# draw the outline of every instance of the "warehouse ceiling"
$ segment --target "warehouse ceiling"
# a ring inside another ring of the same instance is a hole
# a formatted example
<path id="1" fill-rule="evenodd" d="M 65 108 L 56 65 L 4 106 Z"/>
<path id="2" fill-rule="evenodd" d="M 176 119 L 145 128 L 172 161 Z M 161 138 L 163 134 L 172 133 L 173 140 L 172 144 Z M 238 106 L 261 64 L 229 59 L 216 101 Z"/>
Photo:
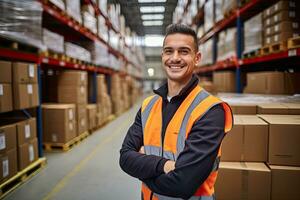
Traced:
<path id="1" fill-rule="evenodd" d="M 164 35 L 165 28 L 168 24 L 172 23 L 172 16 L 174 11 L 177 4 L 177 0 L 109 0 L 108 3 L 119 3 L 121 6 L 121 12 L 125 17 L 126 25 L 136 32 L 139 36 L 143 36 L 149 34 L 153 34 Z"/>

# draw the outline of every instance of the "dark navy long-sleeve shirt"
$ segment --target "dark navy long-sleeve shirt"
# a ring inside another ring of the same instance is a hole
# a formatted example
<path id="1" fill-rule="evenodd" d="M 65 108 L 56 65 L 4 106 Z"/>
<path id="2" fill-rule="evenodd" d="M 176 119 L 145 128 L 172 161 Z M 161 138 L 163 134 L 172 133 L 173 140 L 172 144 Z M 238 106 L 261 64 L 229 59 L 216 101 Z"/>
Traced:
<path id="1" fill-rule="evenodd" d="M 163 168 L 167 159 L 158 156 L 142 154 L 138 152 L 143 145 L 143 133 L 141 119 L 141 110 L 138 111 L 134 122 L 128 131 L 121 148 L 120 153 L 120 166 L 126 173 L 143 181 L 153 192 L 168 196 L 186 199 L 192 196 L 200 185 L 207 179 L 211 171 L 218 152 L 219 147 L 224 136 L 224 122 L 225 120 L 223 107 L 218 104 L 209 110 L 201 119 L 195 122 L 188 137 L 185 142 L 185 148 L 179 155 L 175 165 L 175 170 L 165 174 Z M 187 85 L 178 95 L 172 98 L 170 102 L 167 99 L 167 83 L 154 92 L 163 97 L 162 113 L 163 117 L 162 132 L 157 134 L 162 134 L 162 138 L 164 138 L 166 128 L 178 108 L 190 92 L 198 84 L 198 80 L 194 75 L 191 80 Z"/>

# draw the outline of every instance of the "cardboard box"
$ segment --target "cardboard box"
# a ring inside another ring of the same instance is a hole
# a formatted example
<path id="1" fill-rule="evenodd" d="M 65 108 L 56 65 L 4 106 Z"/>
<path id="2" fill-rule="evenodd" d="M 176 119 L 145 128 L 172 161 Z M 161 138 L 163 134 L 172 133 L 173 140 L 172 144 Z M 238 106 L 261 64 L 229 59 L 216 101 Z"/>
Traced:
<path id="1" fill-rule="evenodd" d="M 271 16 L 274 15 L 274 14 L 284 10 L 289 11 L 293 10 L 294 12 L 296 9 L 296 1 L 290 0 L 288 1 L 280 1 L 275 4 L 267 9 L 263 12 L 263 17 L 266 18 Z"/>
<path id="2" fill-rule="evenodd" d="M 97 105 L 95 104 L 88 104 L 86 108 L 87 108 L 88 122 L 89 125 L 88 126 L 89 130 L 96 128 L 97 124 L 96 118 L 97 114 Z"/>
<path id="3" fill-rule="evenodd" d="M 284 76 L 285 80 L 285 88 L 286 94 L 299 94 L 300 92 L 300 86 L 299 88 L 300 82 L 300 74 L 299 72 L 296 72 L 292 73 L 284 73 L 285 77 Z"/>
<path id="4" fill-rule="evenodd" d="M 33 63 L 29 63 L 13 62 L 13 82 L 16 83 L 36 83 L 38 82 L 37 75 L 37 65 Z"/>
<path id="5" fill-rule="evenodd" d="M 65 143 L 76 137 L 76 113 L 75 104 L 44 104 L 42 105 L 43 115 L 43 142 L 58 143 Z"/>
<path id="6" fill-rule="evenodd" d="M 26 120 L 21 121 L 16 124 L 17 126 L 17 137 L 18 145 L 23 145 L 21 144 L 27 143 L 33 139 L 37 137 L 36 123 L 36 119 L 35 118 L 31 118 Z"/>
<path id="7" fill-rule="evenodd" d="M 11 83 L 12 81 L 12 63 L 7 61 L 0 61 L 0 84 L 3 83 Z"/>
<path id="8" fill-rule="evenodd" d="M 1 183 L 17 174 L 17 149 L 16 147 L 10 150 L 5 153 L 1 153 L 0 156 L 0 181 Z"/>
<path id="9" fill-rule="evenodd" d="M 71 85 L 72 86 L 86 86 L 88 81 L 88 79 L 87 72 L 83 71 L 67 70 L 69 71 L 65 71 L 61 72 L 58 78 L 58 85 L 61 86 Z"/>
<path id="10" fill-rule="evenodd" d="M 220 92 L 235 92 L 236 89 L 234 88 L 236 87 L 235 80 L 235 73 L 233 72 L 214 72 L 213 75 L 213 83 L 215 86 L 217 91 Z"/>
<path id="11" fill-rule="evenodd" d="M 269 123 L 269 150 L 268 163 L 274 165 L 283 165 L 296 166 L 300 166 L 300 147 L 299 143 L 300 139 L 300 119 L 299 115 L 259 115 L 259 117 Z"/>
<path id="12" fill-rule="evenodd" d="M 16 126 L 15 124 L 11 124 L 5 125 L 1 124 L 0 127 L 0 154 L 4 153 L 8 151 L 17 147 L 17 133 Z"/>
<path id="13" fill-rule="evenodd" d="M 299 188 L 300 184 L 300 167 L 280 166 L 270 165 L 271 173 L 272 180 L 271 197 L 272 200 L 281 200 L 285 199 L 292 200 L 298 200 L 300 196 L 300 192 Z"/>
<path id="14" fill-rule="evenodd" d="M 247 73 L 247 85 L 245 88 L 244 93 L 248 93 L 267 94 L 285 94 L 284 81 L 284 73 L 282 72 L 255 72 L 253 73 Z"/>
<path id="15" fill-rule="evenodd" d="M 12 91 L 12 85 L 10 84 L 6 84 L 0 83 L 0 112 L 6 112 L 11 111 L 13 110 Z"/>
<path id="16" fill-rule="evenodd" d="M 266 36 L 270 36 L 281 33 L 282 32 L 288 32 L 295 33 L 299 32 L 300 25 L 299 22 L 287 21 L 283 21 L 279 23 L 269 27 L 265 29 L 264 30 L 264 35 Z"/>
<path id="17" fill-rule="evenodd" d="M 266 200 L 270 200 L 271 188 L 271 173 L 267 166 L 263 163 L 233 162 L 221 162 L 220 164 L 218 176 L 215 187 L 215 191 L 216 199 L 221 200 L 240 200 L 244 199 L 251 200 L 259 200 L 257 199 Z"/>
<path id="18" fill-rule="evenodd" d="M 277 23 L 284 21 L 300 21 L 296 19 L 299 17 L 296 11 L 292 11 L 284 10 L 275 14 L 269 18 L 267 18 L 263 20 L 263 24 L 264 28 L 271 26 L 272 26 Z"/>
<path id="19" fill-rule="evenodd" d="M 77 125 L 77 135 L 79 135 L 83 133 L 88 130 L 87 113 L 86 106 L 88 105 L 84 104 L 78 104 L 77 106 L 76 104 L 76 109 L 77 117 L 76 115 Z"/>
<path id="20" fill-rule="evenodd" d="M 267 161 L 268 139 L 268 124 L 256 116 L 254 115 L 234 115 L 234 125 L 232 129 L 225 137 L 222 143 L 222 152 L 221 161 L 244 161 L 259 162 L 263 162 Z"/>
<path id="21" fill-rule="evenodd" d="M 59 86 L 58 91 L 58 102 L 61 103 L 71 103 L 82 104 L 86 104 L 87 102 L 87 86 L 79 86 L 65 85 L 63 86 Z"/>
<path id="22" fill-rule="evenodd" d="M 261 114 L 289 114 L 288 107 L 280 103 L 267 103 L 265 104 L 259 104 L 258 107 L 258 112 L 256 113 Z"/>
<path id="23" fill-rule="evenodd" d="M 39 105 L 38 85 L 39 84 L 16 84 L 13 89 L 14 103 L 14 109 L 19 110 L 19 109 L 23 109 L 35 107 Z"/>
<path id="24" fill-rule="evenodd" d="M 243 104 L 231 103 L 230 106 L 233 113 L 234 114 L 251 115 L 256 115 L 257 111 L 257 105 L 249 104 Z"/>
<path id="25" fill-rule="evenodd" d="M 18 146 L 18 169 L 21 170 L 25 169 L 25 168 L 38 159 L 38 143 L 37 138 L 35 138 L 29 142 Z"/>
<path id="26" fill-rule="evenodd" d="M 265 45 L 270 44 L 276 43 L 279 42 L 286 41 L 290 38 L 292 37 L 296 37 L 299 36 L 299 32 L 298 31 L 294 32 L 288 32 L 284 31 L 286 32 L 281 32 L 274 35 L 265 37 L 264 42 Z"/>

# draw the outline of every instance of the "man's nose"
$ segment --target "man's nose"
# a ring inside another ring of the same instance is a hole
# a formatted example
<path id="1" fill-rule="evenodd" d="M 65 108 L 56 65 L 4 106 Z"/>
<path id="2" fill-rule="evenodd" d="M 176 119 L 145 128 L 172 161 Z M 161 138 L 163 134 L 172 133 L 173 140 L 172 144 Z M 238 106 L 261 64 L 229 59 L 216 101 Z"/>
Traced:
<path id="1" fill-rule="evenodd" d="M 177 61 L 179 61 L 180 60 L 180 56 L 178 51 L 174 51 L 172 58 L 172 60 Z"/>

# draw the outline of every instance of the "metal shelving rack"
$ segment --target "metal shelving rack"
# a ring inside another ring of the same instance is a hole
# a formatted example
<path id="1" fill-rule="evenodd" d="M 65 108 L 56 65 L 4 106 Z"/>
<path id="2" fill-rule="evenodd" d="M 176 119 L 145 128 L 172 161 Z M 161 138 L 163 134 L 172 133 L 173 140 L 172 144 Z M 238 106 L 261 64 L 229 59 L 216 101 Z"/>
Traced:
<path id="1" fill-rule="evenodd" d="M 4 48 L 0 48 L 0 58 L 36 63 L 38 67 L 39 100 L 40 104 L 36 107 L 37 129 L 38 145 L 39 157 L 43 157 L 42 135 L 42 112 L 41 108 L 42 96 L 42 92 L 41 69 L 44 67 L 51 66 L 51 68 L 64 69 L 70 69 L 83 70 L 92 73 L 93 81 L 93 93 L 91 101 L 94 104 L 97 100 L 97 86 L 96 82 L 98 73 L 109 75 L 117 73 L 123 76 L 129 75 L 138 80 L 141 80 L 141 75 L 135 76 L 137 75 L 128 74 L 123 71 L 119 71 L 109 68 L 102 66 L 98 66 L 91 64 L 76 64 L 57 59 L 42 56 L 36 53 L 31 53 L 15 50 Z M 43 1 L 40 2 L 43 8 L 43 12 L 51 16 L 57 22 L 58 22 L 64 26 L 70 28 L 77 37 L 80 37 L 90 41 L 99 41 L 106 45 L 109 51 L 109 53 L 113 54 L 116 58 L 120 58 L 124 60 L 127 64 L 130 64 L 140 72 L 143 70 L 130 61 L 120 52 L 114 49 L 106 42 L 100 37 L 96 35 L 89 30 L 78 23 L 72 20 L 68 17 L 55 9 Z M 121 39 L 125 39 L 112 25 L 108 17 L 103 14 L 99 8 L 93 1 L 89 0 L 85 0 L 84 3 L 93 5 L 93 6 L 97 15 L 101 15 L 105 18 L 107 27 L 113 31 L 118 34 Z M 126 48 L 130 47 L 125 43 Z"/>
<path id="2" fill-rule="evenodd" d="M 243 31 L 244 21 L 248 19 L 262 11 L 273 4 L 276 0 L 250 0 L 247 4 L 240 8 L 238 8 L 228 17 L 216 23 L 213 28 L 204 34 L 199 40 L 200 44 L 206 42 L 208 39 L 213 38 L 213 55 L 217 54 L 217 50 L 216 45 L 217 40 L 216 38 L 219 32 L 229 27 L 235 26 L 237 29 L 237 41 L 236 39 L 237 48 L 236 57 L 229 60 L 227 60 L 216 62 L 215 55 L 214 58 L 214 64 L 207 66 L 200 67 L 195 70 L 195 73 L 200 74 L 207 73 L 219 70 L 231 69 L 236 71 L 236 92 L 241 93 L 243 88 L 241 78 L 241 69 L 246 66 L 250 66 L 258 64 L 263 64 L 270 63 L 276 61 L 281 60 L 287 61 L 294 58 L 300 57 L 300 48 L 287 50 L 282 52 L 270 54 L 252 58 L 242 58 L 243 46 Z M 204 15 L 203 14 L 203 8 L 198 9 L 197 19 L 193 19 L 193 22 L 203 22 Z M 237 0 L 239 5 L 240 1 L 241 0 Z"/>

